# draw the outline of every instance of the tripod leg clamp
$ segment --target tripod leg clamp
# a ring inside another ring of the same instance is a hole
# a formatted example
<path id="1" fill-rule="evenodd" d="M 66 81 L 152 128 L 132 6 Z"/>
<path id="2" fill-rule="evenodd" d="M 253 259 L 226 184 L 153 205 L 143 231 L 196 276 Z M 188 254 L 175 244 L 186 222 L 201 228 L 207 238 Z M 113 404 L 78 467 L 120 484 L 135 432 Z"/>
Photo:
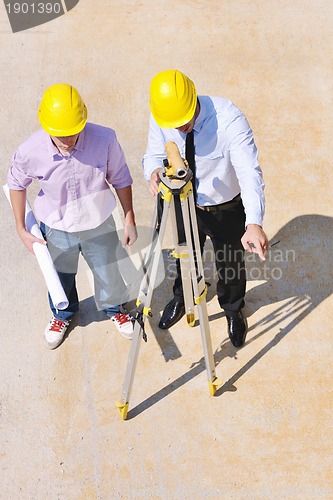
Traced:
<path id="1" fill-rule="evenodd" d="M 137 308 L 135 311 L 134 320 L 138 322 L 142 331 L 142 336 L 144 341 L 147 342 L 147 335 L 145 331 L 143 318 L 144 314 L 146 316 L 152 317 L 152 315 L 151 308 L 149 307 L 144 306 L 142 302 L 138 299 L 137 298 L 136 304 Z"/>
<path id="2" fill-rule="evenodd" d="M 194 303 L 197 305 L 201 303 L 205 298 L 207 294 L 208 288 L 207 284 L 204 289 L 200 295 L 198 297 L 194 297 Z"/>
<path id="3" fill-rule="evenodd" d="M 152 317 L 152 315 L 151 308 L 149 307 L 143 306 L 140 300 L 138 299 L 137 298 L 136 305 L 140 310 L 141 313 L 148 317 Z"/>
<path id="4" fill-rule="evenodd" d="M 189 254 L 187 253 L 176 253 L 174 249 L 171 253 L 171 256 L 175 258 L 181 259 L 182 258 L 188 258 L 189 256 Z"/>

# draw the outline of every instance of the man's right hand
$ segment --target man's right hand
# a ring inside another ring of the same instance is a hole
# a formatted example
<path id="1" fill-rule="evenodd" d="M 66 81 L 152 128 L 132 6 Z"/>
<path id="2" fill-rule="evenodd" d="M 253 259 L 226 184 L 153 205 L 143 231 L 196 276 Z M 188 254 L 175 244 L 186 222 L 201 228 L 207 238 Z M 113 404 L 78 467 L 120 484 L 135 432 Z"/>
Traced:
<path id="1" fill-rule="evenodd" d="M 158 194 L 158 188 L 160 180 L 159 173 L 160 172 L 163 170 L 162 167 L 158 167 L 160 168 L 155 169 L 151 175 L 149 183 L 149 189 L 152 195 L 155 196 Z"/>
<path id="2" fill-rule="evenodd" d="M 46 245 L 46 240 L 42 239 L 36 237 L 26 230 L 25 223 L 25 217 L 26 195 L 26 190 L 10 190 L 10 199 L 13 210 L 16 223 L 16 228 L 18 235 L 28 251 L 34 254 L 33 247 L 33 243 L 37 242 L 41 244 Z"/>
<path id="3" fill-rule="evenodd" d="M 33 244 L 36 242 L 40 244 L 45 245 L 47 244 L 45 240 L 44 239 L 40 239 L 36 237 L 29 232 L 24 228 L 21 228 L 16 230 L 21 240 L 25 246 L 28 250 L 30 252 L 34 255 Z"/>

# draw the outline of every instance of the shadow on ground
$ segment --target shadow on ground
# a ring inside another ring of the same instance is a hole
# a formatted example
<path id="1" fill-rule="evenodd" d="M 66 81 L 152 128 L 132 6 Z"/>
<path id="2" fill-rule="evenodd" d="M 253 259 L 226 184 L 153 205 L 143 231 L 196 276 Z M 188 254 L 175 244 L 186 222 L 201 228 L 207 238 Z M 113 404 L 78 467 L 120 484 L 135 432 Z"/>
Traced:
<path id="1" fill-rule="evenodd" d="M 277 330 L 276 335 L 261 349 L 216 392 L 215 396 L 219 396 L 227 391 L 235 391 L 235 383 L 256 363 L 281 341 L 309 314 L 332 293 L 332 258 L 333 252 L 331 244 L 332 226 L 333 218 L 324 216 L 310 214 L 294 218 L 280 229 L 270 242 L 270 249 L 265 262 L 250 254 L 247 259 L 247 273 L 249 282 L 257 282 L 258 286 L 253 286 L 246 295 L 246 312 L 249 317 L 259 309 L 270 304 L 270 312 L 256 323 L 250 326 L 249 331 L 257 332 L 244 346 L 255 342 L 269 331 Z M 133 418 L 189 381 L 205 370 L 204 357 L 190 367 L 189 371 L 166 386 L 129 411 L 128 418 Z M 156 321 L 151 325 L 163 353 L 169 353 L 166 361 L 180 356 L 179 350 L 168 332 L 158 330 Z M 215 364 L 219 364 L 227 357 L 234 357 L 237 351 L 228 340 L 223 340 L 214 354 Z M 164 300 L 171 292 L 168 281 L 169 292 L 165 288 L 165 282 L 160 286 L 161 290 L 156 290 L 155 294 Z M 213 273 L 210 277 L 212 282 L 207 299 L 211 300 L 215 292 L 215 283 Z M 210 322 L 222 317 L 223 312 L 210 316 Z M 205 269 L 209 272 L 209 268 L 205 262 Z"/>

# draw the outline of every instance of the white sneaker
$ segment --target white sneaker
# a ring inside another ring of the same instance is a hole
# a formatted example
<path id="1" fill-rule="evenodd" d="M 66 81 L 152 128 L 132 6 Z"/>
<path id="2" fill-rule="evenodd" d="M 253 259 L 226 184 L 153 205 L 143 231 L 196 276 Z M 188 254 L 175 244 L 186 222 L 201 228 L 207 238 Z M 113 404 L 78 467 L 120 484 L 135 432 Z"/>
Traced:
<path id="1" fill-rule="evenodd" d="M 132 338 L 133 333 L 134 329 L 133 327 L 133 323 L 129 314 L 119 313 L 114 316 L 111 317 L 112 322 L 113 321 L 121 335 L 127 339 L 131 340 Z"/>
<path id="2" fill-rule="evenodd" d="M 46 328 L 44 332 L 44 341 L 47 347 L 51 349 L 54 349 L 59 346 L 63 339 L 65 333 L 69 324 L 69 322 L 57 319 L 54 316 Z"/>

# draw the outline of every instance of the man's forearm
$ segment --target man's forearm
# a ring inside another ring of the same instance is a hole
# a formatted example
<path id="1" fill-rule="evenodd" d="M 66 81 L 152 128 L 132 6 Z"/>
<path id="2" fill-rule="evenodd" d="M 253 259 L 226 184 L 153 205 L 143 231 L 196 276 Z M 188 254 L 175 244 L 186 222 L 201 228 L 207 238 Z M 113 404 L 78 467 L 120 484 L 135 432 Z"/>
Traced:
<path id="1" fill-rule="evenodd" d="M 25 229 L 25 218 L 26 196 L 26 190 L 10 190 L 10 198 L 13 211 L 16 224 L 16 227 L 18 231 L 21 229 Z"/>
<path id="2" fill-rule="evenodd" d="M 131 186 L 127 186 L 127 187 L 115 189 L 116 192 L 122 207 L 126 219 L 128 220 L 130 219 L 135 224 L 135 220 L 132 199 L 132 190 Z"/>

